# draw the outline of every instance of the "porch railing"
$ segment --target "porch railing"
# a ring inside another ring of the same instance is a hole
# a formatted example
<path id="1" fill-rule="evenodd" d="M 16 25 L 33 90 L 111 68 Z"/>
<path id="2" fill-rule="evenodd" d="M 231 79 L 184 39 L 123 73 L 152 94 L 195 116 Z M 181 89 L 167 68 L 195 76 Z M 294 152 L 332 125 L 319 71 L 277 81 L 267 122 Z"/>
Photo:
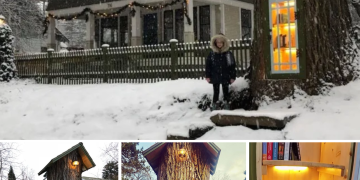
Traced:
<path id="1" fill-rule="evenodd" d="M 207 56 L 210 51 L 209 42 L 179 43 L 173 41 L 168 44 L 150 45 L 110 48 L 105 46 L 100 49 L 93 49 L 77 51 L 63 52 L 53 52 L 34 54 L 16 55 L 15 60 L 18 70 L 18 76 L 21 78 L 35 78 L 39 83 L 48 84 L 86 84 L 109 83 L 151 83 L 160 81 L 173 80 L 181 78 L 202 79 L 205 74 L 205 64 Z M 230 49 L 234 54 L 237 64 L 237 76 L 242 76 L 250 63 L 250 52 L 251 40 L 230 40 Z"/>

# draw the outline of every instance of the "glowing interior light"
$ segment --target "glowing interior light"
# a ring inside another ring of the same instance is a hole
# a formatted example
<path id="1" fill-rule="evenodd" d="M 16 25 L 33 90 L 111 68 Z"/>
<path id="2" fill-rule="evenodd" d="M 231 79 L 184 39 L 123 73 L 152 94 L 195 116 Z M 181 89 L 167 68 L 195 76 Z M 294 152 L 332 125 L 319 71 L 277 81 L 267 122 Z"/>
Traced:
<path id="1" fill-rule="evenodd" d="M 308 167 L 293 166 L 275 166 L 275 169 L 280 170 L 296 170 L 294 171 L 302 170 L 306 170 L 307 168 Z"/>
<path id="2" fill-rule="evenodd" d="M 285 2 L 284 5 L 285 6 L 294 6 L 295 4 L 295 2 L 293 1 L 289 2 Z"/>
<path id="3" fill-rule="evenodd" d="M 0 19 L 0 25 L 3 24 L 4 24 L 4 20 Z"/>
<path id="4" fill-rule="evenodd" d="M 79 162 L 78 161 L 74 161 L 73 164 L 75 166 L 79 165 Z"/>

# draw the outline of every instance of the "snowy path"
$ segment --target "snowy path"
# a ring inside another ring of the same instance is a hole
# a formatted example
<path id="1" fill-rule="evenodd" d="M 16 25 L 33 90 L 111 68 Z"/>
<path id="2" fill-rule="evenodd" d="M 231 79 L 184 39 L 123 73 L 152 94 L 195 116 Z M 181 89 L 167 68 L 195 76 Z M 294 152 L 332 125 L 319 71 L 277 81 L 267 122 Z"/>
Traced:
<path id="1" fill-rule="evenodd" d="M 202 126 L 213 125 L 209 118 L 210 111 L 203 112 L 197 108 L 196 102 L 205 93 L 212 94 L 212 86 L 203 81 L 195 80 L 179 80 L 152 84 L 144 84 L 76 85 L 72 86 L 40 85 L 27 81 L 22 81 L 7 83 L 0 83 L 0 139 L 87 139 L 91 140 L 100 139 L 107 139 L 134 140 L 141 139 L 162 140 L 166 139 L 166 134 L 173 130 L 180 134 L 186 131 L 193 126 Z M 294 111 L 301 112 L 300 116 L 287 125 L 283 131 L 259 130 L 252 130 L 242 126 L 230 127 L 216 127 L 199 139 L 204 140 L 233 139 L 255 140 L 299 139 L 331 140 L 342 139 L 350 140 L 360 138 L 360 80 L 346 86 L 336 88 L 331 92 L 331 96 L 321 97 L 311 97 L 299 96 L 294 101 L 286 100 L 261 107 L 261 109 L 280 112 L 285 111 Z M 173 97 L 184 99 L 191 99 L 191 102 L 175 103 Z M 236 82 L 236 88 L 241 88 L 246 84 L 241 79 Z M 293 109 L 287 109 L 289 102 Z"/>

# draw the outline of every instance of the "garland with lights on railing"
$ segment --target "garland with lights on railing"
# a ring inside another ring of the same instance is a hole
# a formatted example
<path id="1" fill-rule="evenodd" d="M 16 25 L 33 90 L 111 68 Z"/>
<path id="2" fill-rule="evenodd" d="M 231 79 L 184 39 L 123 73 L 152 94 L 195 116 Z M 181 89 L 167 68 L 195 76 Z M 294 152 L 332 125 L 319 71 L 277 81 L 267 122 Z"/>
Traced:
<path id="1" fill-rule="evenodd" d="M 44 27 L 45 29 L 43 33 L 44 35 L 47 32 L 49 23 L 50 23 L 49 18 L 53 18 L 57 20 L 61 20 L 66 21 L 77 19 L 77 18 L 85 16 L 86 23 L 88 21 L 88 17 L 87 13 L 90 13 L 98 17 L 116 17 L 119 15 L 128 8 L 131 8 L 130 14 L 134 17 L 136 13 L 135 9 L 133 8 L 134 6 L 148 9 L 152 10 L 156 10 L 165 8 L 169 6 L 172 6 L 182 1 L 180 0 L 171 0 L 173 1 L 168 3 L 157 5 L 159 6 L 153 6 L 136 2 L 136 1 L 129 3 L 129 4 L 119 8 L 117 11 L 109 14 L 105 13 L 95 12 L 89 8 L 86 8 L 81 12 L 75 15 L 71 16 L 56 16 L 52 14 L 49 13 L 45 20 L 44 21 Z M 187 0 L 183 0 L 182 5 L 183 3 L 183 8 L 185 18 L 186 16 L 187 22 L 190 26 L 191 24 L 191 20 L 187 12 Z"/>

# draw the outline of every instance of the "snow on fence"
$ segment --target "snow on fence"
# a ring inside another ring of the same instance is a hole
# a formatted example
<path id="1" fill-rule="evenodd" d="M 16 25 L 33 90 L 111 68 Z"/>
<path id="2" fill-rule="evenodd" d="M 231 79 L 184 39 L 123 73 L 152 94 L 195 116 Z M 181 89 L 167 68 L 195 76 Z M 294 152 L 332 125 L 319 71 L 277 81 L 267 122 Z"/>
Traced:
<path id="1" fill-rule="evenodd" d="M 184 78 L 200 79 L 204 77 L 205 71 L 205 62 L 210 50 L 209 42 L 180 43 L 174 42 L 167 44 L 148 45 L 123 47 L 110 47 L 104 46 L 100 49 L 90 49 L 77 51 L 63 52 L 55 52 L 49 51 L 47 53 L 16 55 L 15 57 L 18 70 L 18 74 L 20 78 L 35 78 L 39 83 L 50 84 L 85 84 L 108 83 L 147 83 Z M 244 40 L 230 40 L 230 49 L 234 54 L 237 64 L 237 76 L 242 76 L 250 63 L 250 50 L 251 38 Z"/>

